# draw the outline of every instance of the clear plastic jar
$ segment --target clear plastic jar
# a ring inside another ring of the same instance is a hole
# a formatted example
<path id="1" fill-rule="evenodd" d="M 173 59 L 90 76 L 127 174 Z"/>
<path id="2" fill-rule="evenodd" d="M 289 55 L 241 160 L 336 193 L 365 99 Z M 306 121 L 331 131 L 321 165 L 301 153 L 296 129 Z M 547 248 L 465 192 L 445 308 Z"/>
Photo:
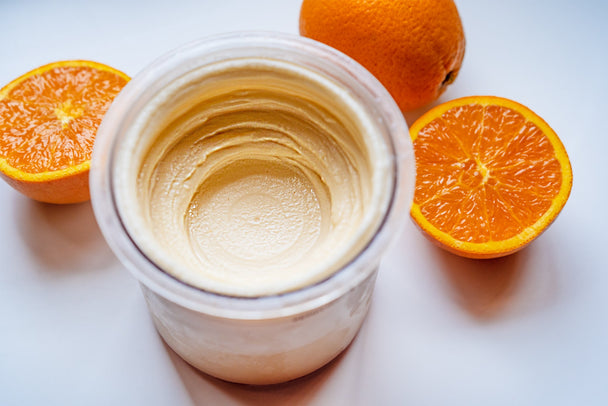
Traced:
<path id="1" fill-rule="evenodd" d="M 104 119 L 97 135 L 91 169 L 91 196 L 96 217 L 107 242 L 119 258 L 139 281 L 157 329 L 171 348 L 189 363 L 204 372 L 227 381 L 252 384 L 269 384 L 287 381 L 307 374 L 326 364 L 348 346 L 361 326 L 370 304 L 379 262 L 389 243 L 397 234 L 409 212 L 415 180 L 415 167 L 412 147 L 404 118 L 389 94 L 373 76 L 354 61 L 333 49 L 311 40 L 284 34 L 243 32 L 204 39 L 184 46 L 160 58 L 136 76 L 117 97 Z M 177 82 L 187 80 L 190 73 L 215 63 L 242 59 L 286 62 L 306 69 L 346 90 L 364 108 L 357 113 L 372 121 L 391 157 L 386 209 L 371 239 L 341 268 L 321 281 L 288 292 L 255 297 L 229 296 L 194 287 L 171 275 L 142 248 L 124 216 L 136 213 L 122 211 L 117 196 L 117 156 L 126 143 L 138 143 L 130 130 L 145 117 L 157 117 L 167 114 L 154 99 Z"/>

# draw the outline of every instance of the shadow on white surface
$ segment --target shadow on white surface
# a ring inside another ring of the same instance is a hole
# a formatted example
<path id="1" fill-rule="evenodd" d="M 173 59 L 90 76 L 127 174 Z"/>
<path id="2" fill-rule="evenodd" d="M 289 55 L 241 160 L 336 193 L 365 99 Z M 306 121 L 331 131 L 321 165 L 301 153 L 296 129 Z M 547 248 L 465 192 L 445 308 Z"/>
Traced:
<path id="1" fill-rule="evenodd" d="M 546 261 L 539 261 L 539 244 L 533 244 L 513 254 L 501 258 L 480 260 L 464 258 L 451 254 L 437 247 L 437 251 L 442 274 L 449 285 L 453 300 L 465 311 L 479 321 L 490 321 L 498 319 L 517 308 L 519 313 L 532 313 L 555 299 L 558 289 L 557 282 L 551 271 L 552 265 Z"/>
<path id="2" fill-rule="evenodd" d="M 293 406 L 314 404 L 314 400 L 344 357 L 349 347 L 328 364 L 316 371 L 301 378 L 281 384 L 261 386 L 238 384 L 232 383 L 215 378 L 200 371 L 188 364 L 163 341 L 166 349 L 191 398 L 194 405 L 208 405 L 212 404 L 231 405 L 262 405 L 266 406 L 281 405 L 288 405 Z"/>
<path id="3" fill-rule="evenodd" d="M 441 270 L 449 284 L 456 302 L 471 315 L 479 319 L 491 319 L 499 316 L 504 311 L 515 296 L 522 277 L 522 256 L 527 255 L 525 250 L 502 258 L 479 260 L 464 258 L 440 250 L 440 263 L 444 265 Z"/>
<path id="4" fill-rule="evenodd" d="M 104 269 L 116 261 L 114 256 L 105 241 L 95 220 L 91 204 L 87 203 L 64 205 L 45 204 L 27 199 L 23 200 L 16 208 L 17 221 L 19 225 L 19 231 L 25 244 L 29 249 L 33 258 L 41 264 L 40 268 L 51 271 L 70 272 Z"/>

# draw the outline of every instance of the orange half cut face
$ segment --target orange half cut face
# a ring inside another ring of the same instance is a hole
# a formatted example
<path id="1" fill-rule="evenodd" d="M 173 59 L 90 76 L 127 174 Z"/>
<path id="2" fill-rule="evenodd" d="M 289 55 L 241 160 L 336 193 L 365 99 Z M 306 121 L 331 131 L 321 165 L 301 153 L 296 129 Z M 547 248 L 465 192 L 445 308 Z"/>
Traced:
<path id="1" fill-rule="evenodd" d="M 40 67 L 14 80 L 0 90 L 0 175 L 14 188 L 37 200 L 55 203 L 73 203 L 88 200 L 88 172 L 96 131 L 112 101 L 129 80 L 127 75 L 111 67 L 92 61 L 62 61 Z"/>
<path id="2" fill-rule="evenodd" d="M 568 199 L 572 185 L 572 171 L 569 159 L 562 142 L 545 121 L 525 106 L 507 99 L 490 96 L 474 96 L 459 99 L 437 106 L 418 119 L 410 129 L 416 158 L 417 174 L 414 202 L 411 211 L 412 218 L 427 236 L 444 248 L 459 255 L 474 258 L 490 258 L 503 256 L 521 249 L 544 231 L 558 215 Z"/>

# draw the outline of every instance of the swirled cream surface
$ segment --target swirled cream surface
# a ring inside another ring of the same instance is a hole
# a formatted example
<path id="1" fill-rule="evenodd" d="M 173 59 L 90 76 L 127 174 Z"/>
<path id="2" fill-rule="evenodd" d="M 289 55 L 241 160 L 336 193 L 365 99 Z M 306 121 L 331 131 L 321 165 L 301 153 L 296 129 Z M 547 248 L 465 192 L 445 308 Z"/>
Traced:
<path id="1" fill-rule="evenodd" d="M 290 63 L 267 59 L 238 59 L 204 66 L 167 85 L 143 111 L 117 151 L 115 160 L 116 202 L 127 231 L 145 255 L 167 273 L 198 288 L 226 295 L 251 297 L 284 293 L 319 282 L 346 265 L 368 244 L 383 220 L 393 189 L 393 163 L 391 151 L 375 120 L 349 91 L 326 77 Z"/>

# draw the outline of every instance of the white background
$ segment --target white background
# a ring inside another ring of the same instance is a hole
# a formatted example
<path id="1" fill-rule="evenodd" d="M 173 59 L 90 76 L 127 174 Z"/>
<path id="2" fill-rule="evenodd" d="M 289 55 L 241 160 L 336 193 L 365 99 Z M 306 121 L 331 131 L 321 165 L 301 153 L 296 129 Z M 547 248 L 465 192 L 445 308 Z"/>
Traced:
<path id="1" fill-rule="evenodd" d="M 477 93 L 510 97 L 534 109 L 557 131 L 570 154 L 574 172 L 574 185 L 569 202 L 555 223 L 528 248 L 504 259 L 481 261 L 461 259 L 433 247 L 409 221 L 381 267 L 371 312 L 354 344 L 329 367 L 298 381 L 265 389 L 226 383 L 196 372 L 164 345 L 154 329 L 137 283 L 115 258 L 99 232 L 90 205 L 57 206 L 35 203 L 0 183 L 0 405 L 281 405 L 608 405 L 608 270 L 606 258 L 608 147 L 608 23 L 608 2 L 602 1 L 457 0 L 468 42 L 460 76 L 439 101 Z M 200 1 L 54 1 L 0 0 L 0 85 L 40 65 L 62 59 L 90 59 L 109 64 L 132 75 L 161 54 L 181 44 L 209 34 L 248 29 L 261 29 L 297 33 L 299 1 Z M 406 115 L 410 124 L 429 107 Z"/>

